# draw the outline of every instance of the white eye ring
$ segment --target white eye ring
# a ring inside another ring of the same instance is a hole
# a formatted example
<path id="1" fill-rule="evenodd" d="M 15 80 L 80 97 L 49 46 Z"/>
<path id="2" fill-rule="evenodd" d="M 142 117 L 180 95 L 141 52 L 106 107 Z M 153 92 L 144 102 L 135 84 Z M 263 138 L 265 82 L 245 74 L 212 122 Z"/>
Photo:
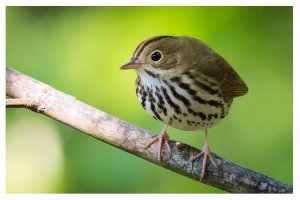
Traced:
<path id="1" fill-rule="evenodd" d="M 151 60 L 155 62 L 157 62 L 161 60 L 163 56 L 162 55 L 161 51 L 157 50 L 154 50 L 151 54 Z"/>

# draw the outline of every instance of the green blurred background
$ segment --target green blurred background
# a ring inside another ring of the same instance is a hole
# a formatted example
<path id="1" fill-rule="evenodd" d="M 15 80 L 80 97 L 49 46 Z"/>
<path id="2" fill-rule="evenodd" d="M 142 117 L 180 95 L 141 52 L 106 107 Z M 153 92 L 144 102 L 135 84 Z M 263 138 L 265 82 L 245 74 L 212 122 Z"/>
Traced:
<path id="1" fill-rule="evenodd" d="M 249 87 L 249 92 L 246 96 L 235 99 L 229 115 L 217 126 L 209 130 L 209 143 L 212 151 L 229 160 L 275 178 L 289 184 L 293 183 L 293 165 L 292 92 L 292 7 L 6 7 L 6 63 L 15 69 L 77 98 L 82 101 L 108 113 L 143 128 L 158 133 L 162 130 L 162 124 L 151 117 L 143 110 L 136 98 L 134 85 L 136 74 L 132 71 L 122 71 L 118 68 L 130 59 L 138 44 L 149 37 L 164 34 L 193 36 L 204 41 L 225 58 L 237 71 Z M 76 130 L 42 115 L 23 109 L 6 109 L 6 134 L 7 138 L 6 157 L 7 175 L 6 180 L 8 193 L 222 193 L 223 191 L 197 182 L 174 173 L 87 136 Z M 202 132 L 186 132 L 170 128 L 169 132 L 171 139 L 187 143 L 198 148 L 202 148 L 204 138 Z"/>

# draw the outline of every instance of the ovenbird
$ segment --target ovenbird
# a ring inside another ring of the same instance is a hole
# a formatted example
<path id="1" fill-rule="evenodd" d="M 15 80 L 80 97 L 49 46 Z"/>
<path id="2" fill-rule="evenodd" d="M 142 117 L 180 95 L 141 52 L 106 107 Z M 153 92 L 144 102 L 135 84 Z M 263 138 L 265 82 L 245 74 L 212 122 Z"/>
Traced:
<path id="1" fill-rule="evenodd" d="M 137 72 L 136 87 L 136 94 L 139 101 L 148 114 L 157 120 L 163 122 L 164 127 L 160 135 L 151 139 L 145 146 L 148 148 L 157 141 L 159 141 L 158 158 L 161 162 L 161 151 L 164 144 L 170 152 L 170 147 L 168 141 L 167 127 L 171 126 L 178 129 L 188 131 L 201 130 L 205 130 L 205 143 L 201 151 L 189 160 L 193 163 L 198 158 L 203 156 L 201 179 L 204 177 L 207 160 L 208 158 L 216 168 L 217 166 L 210 152 L 207 139 L 207 129 L 219 123 L 228 113 L 234 97 L 242 96 L 247 93 L 248 89 L 245 83 L 230 65 L 219 55 L 203 42 L 194 38 L 183 36 L 179 37 L 175 36 L 156 36 L 142 42 L 136 49 L 130 61 L 121 67 L 121 69 L 133 69 Z"/>

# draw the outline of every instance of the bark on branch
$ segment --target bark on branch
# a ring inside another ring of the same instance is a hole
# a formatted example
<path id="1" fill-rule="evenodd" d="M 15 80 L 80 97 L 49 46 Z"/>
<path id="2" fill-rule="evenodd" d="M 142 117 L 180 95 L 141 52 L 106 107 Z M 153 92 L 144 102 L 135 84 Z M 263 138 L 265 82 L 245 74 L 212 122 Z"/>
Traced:
<path id="1" fill-rule="evenodd" d="M 186 144 L 180 142 L 170 141 L 172 153 L 163 151 L 162 163 L 158 162 L 157 157 L 157 144 L 152 145 L 148 150 L 144 149 L 144 144 L 155 135 L 151 133 L 101 111 L 82 102 L 71 96 L 57 90 L 47 85 L 7 67 L 6 70 L 6 94 L 14 99 L 7 99 L 7 107 L 24 107 L 43 114 L 59 121 L 67 125 L 75 128 L 95 138 L 105 142 L 125 151 L 173 171 L 184 176 L 195 180 L 229 192 L 244 193 L 293 193 L 293 187 L 262 174 L 251 170 L 224 159 L 214 153 L 213 155 L 218 165 L 218 170 L 208 162 L 205 177 L 200 181 L 202 157 L 195 162 L 193 168 L 189 161 L 192 156 L 199 152 L 199 150 Z"/>

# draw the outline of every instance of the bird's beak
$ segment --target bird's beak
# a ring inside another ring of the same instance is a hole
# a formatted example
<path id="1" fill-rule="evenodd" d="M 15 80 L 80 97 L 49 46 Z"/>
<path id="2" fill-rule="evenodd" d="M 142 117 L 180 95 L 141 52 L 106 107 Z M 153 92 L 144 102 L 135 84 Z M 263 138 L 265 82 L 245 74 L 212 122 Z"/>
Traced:
<path id="1" fill-rule="evenodd" d="M 137 63 L 133 60 L 130 61 L 119 68 L 123 70 L 128 69 L 137 69 L 142 65 L 139 63 Z"/>

